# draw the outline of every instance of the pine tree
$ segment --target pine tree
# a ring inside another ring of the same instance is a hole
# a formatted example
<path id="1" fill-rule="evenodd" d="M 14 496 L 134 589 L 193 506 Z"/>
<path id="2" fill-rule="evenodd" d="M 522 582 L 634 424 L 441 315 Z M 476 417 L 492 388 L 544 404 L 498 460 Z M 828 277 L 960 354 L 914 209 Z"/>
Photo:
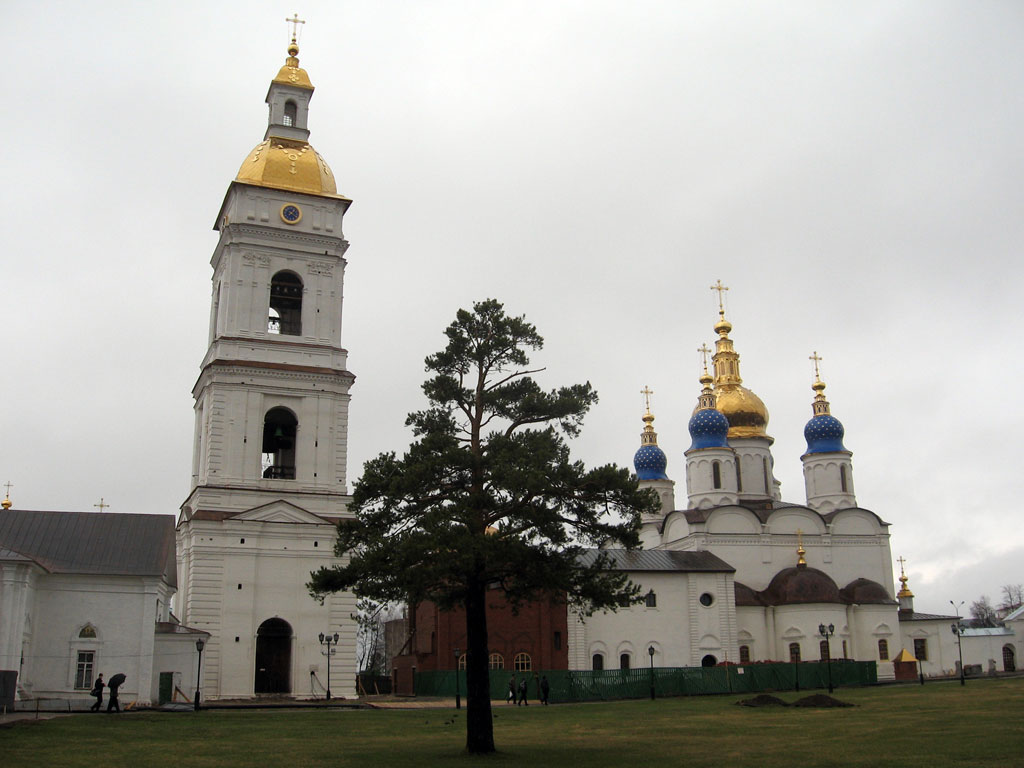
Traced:
<path id="1" fill-rule="evenodd" d="M 508 317 L 499 301 L 486 300 L 460 312 L 446 331 L 447 348 L 426 358 L 426 370 L 432 374 L 422 386 L 430 406 L 407 417 L 416 439 L 401 458 L 389 452 L 367 462 L 353 490 L 353 519 L 340 524 L 336 553 L 347 560 L 343 566 L 314 572 L 309 587 L 314 596 L 349 588 L 359 596 L 386 601 L 432 601 L 444 610 L 459 606 L 465 610 L 467 638 L 467 750 L 472 753 L 494 752 L 489 683 L 486 590 L 498 585 L 514 606 L 533 599 L 567 600 L 585 613 L 637 600 L 638 589 L 602 555 L 586 566 L 579 559 L 584 549 L 612 540 L 628 548 L 638 546 L 639 513 L 658 509 L 655 494 L 638 489 L 636 477 L 613 464 L 591 469 L 572 459 L 564 437 L 578 436 L 584 415 L 598 398 L 588 382 L 544 392 L 532 376 L 544 369 L 529 370 L 528 351 L 542 349 L 543 339 L 524 317 Z"/>

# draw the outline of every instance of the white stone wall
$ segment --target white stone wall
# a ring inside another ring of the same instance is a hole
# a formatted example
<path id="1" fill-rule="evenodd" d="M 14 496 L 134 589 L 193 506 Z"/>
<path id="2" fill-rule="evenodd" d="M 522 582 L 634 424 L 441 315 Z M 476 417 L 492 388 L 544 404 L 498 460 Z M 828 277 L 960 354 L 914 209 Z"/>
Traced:
<path id="1" fill-rule="evenodd" d="M 630 574 L 630 579 L 640 586 L 643 594 L 653 589 L 657 597 L 657 607 L 649 608 L 643 604 L 595 614 L 582 619 L 582 628 L 577 625 L 578 618 L 569 614 L 569 663 L 571 669 L 592 669 L 592 656 L 598 652 L 605 655 L 605 669 L 619 669 L 621 654 L 629 654 L 631 668 L 649 665 L 648 647 L 655 647 L 654 666 L 677 667 L 699 666 L 703 657 L 710 653 L 719 661 L 737 658 L 734 611 L 732 599 L 734 589 L 730 573 L 636 572 Z M 706 607 L 700 603 L 700 596 L 705 593 L 713 595 L 713 603 Z"/>
<path id="2" fill-rule="evenodd" d="M 122 706 L 133 701 L 148 705 L 153 688 L 154 640 L 158 604 L 166 606 L 174 590 L 157 578 L 48 574 L 38 579 L 33 590 L 30 610 L 32 626 L 40 629 L 31 631 L 27 638 L 22 685 L 32 696 L 89 700 L 88 691 L 74 688 L 78 651 L 95 651 L 94 674 L 102 673 L 107 680 L 115 673 L 124 673 L 128 677 L 120 695 Z M 89 624 L 96 630 L 96 638 L 80 638 L 80 632 Z"/>
<path id="3" fill-rule="evenodd" d="M 283 504 L 267 513 L 269 520 L 247 519 L 246 515 L 221 521 L 192 520 L 178 525 L 178 546 L 183 620 L 186 625 L 212 634 L 204 656 L 203 689 L 207 698 L 243 698 L 253 696 L 257 631 L 262 623 L 271 618 L 285 619 L 293 629 L 290 676 L 293 696 L 308 697 L 323 690 L 311 685 L 311 671 L 326 686 L 326 664 L 317 635 L 338 632 L 341 640 L 331 663 L 331 689 L 334 696 L 355 697 L 356 627 L 350 616 L 355 612 L 355 598 L 348 592 L 328 597 L 323 606 L 309 595 L 305 585 L 312 570 L 338 562 L 332 555 L 336 532 L 333 525 Z"/>

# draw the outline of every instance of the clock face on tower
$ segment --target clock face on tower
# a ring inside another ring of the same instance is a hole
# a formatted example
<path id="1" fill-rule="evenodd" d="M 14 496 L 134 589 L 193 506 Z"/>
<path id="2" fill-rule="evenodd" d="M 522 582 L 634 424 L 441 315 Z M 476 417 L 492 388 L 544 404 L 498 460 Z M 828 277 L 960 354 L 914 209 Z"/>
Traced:
<path id="1" fill-rule="evenodd" d="M 297 205 L 291 204 L 284 204 L 280 211 L 281 220 L 288 224 L 297 224 L 302 218 L 302 211 Z"/>

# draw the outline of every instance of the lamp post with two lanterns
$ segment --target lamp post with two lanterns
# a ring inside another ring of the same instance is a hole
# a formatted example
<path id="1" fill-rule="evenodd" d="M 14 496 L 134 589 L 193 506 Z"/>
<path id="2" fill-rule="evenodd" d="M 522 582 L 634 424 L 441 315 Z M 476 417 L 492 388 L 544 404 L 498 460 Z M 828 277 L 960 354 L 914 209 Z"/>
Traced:
<path id="1" fill-rule="evenodd" d="M 319 635 L 319 640 L 321 644 L 326 646 L 326 651 L 322 651 L 322 654 L 326 655 L 327 661 L 327 675 L 326 698 L 329 701 L 332 697 L 330 687 L 331 682 L 330 667 L 331 657 L 336 651 L 336 647 L 339 641 L 339 633 L 335 632 L 333 635 L 321 633 Z M 332 642 L 334 646 L 332 649 Z"/>

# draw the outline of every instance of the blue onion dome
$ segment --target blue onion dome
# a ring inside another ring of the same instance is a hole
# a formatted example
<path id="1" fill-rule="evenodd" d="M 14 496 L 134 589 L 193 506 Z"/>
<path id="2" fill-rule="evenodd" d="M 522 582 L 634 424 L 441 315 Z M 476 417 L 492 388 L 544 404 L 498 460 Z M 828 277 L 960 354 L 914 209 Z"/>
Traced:
<path id="1" fill-rule="evenodd" d="M 728 447 L 727 437 L 730 426 L 727 417 L 716 408 L 716 396 L 711 388 L 712 378 L 705 369 L 700 380 L 703 386 L 698 400 L 698 404 L 688 423 L 688 427 L 692 442 L 689 450 L 707 448 Z"/>
<path id="2" fill-rule="evenodd" d="M 654 415 L 650 412 L 649 403 L 643 419 L 645 426 L 641 436 L 641 446 L 635 454 L 633 462 L 638 479 L 643 480 L 668 480 L 666 473 L 667 457 L 663 450 L 657 445 L 657 435 L 653 427 Z M 645 387 L 644 393 L 648 395 L 652 393 Z"/>
<path id="3" fill-rule="evenodd" d="M 807 454 L 841 452 L 846 450 L 843 444 L 843 439 L 845 432 L 843 425 L 838 419 L 830 414 L 830 406 L 823 393 L 826 385 L 817 376 L 812 388 L 816 393 L 812 407 L 814 415 L 804 428 L 804 436 L 807 443 Z"/>

